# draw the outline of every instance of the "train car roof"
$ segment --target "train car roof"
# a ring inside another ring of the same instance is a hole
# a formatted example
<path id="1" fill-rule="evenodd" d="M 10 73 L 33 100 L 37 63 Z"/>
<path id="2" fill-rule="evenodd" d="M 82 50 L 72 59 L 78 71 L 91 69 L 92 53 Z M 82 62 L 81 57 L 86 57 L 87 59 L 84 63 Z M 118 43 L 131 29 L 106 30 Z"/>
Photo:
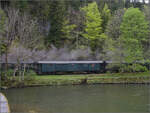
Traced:
<path id="1" fill-rule="evenodd" d="M 76 63 L 103 63 L 103 61 L 39 61 L 36 63 L 45 64 L 63 64 Z"/>

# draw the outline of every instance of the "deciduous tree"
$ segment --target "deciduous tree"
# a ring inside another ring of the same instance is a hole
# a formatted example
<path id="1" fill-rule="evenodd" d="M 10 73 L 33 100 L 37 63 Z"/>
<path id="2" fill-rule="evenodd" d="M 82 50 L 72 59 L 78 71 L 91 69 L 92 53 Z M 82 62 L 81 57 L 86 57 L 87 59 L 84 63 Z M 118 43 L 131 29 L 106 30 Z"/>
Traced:
<path id="1" fill-rule="evenodd" d="M 133 63 L 133 64 L 138 62 L 144 60 L 143 52 L 144 48 L 142 44 L 142 42 L 147 40 L 149 31 L 148 28 L 148 22 L 146 21 L 144 13 L 142 12 L 137 8 L 128 8 L 123 17 L 123 21 L 120 28 L 121 30 L 121 36 L 120 38 L 122 47 L 124 48 L 123 55 L 124 53 L 124 61 L 128 63 Z"/>

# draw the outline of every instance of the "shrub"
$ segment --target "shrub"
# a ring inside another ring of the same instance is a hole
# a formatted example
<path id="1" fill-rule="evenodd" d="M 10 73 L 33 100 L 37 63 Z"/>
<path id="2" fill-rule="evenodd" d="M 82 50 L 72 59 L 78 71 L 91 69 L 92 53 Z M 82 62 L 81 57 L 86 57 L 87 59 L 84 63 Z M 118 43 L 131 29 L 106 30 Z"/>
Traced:
<path id="1" fill-rule="evenodd" d="M 120 67 L 119 72 L 145 72 L 149 70 L 146 68 L 147 67 L 140 64 L 124 64 Z"/>
<path id="2" fill-rule="evenodd" d="M 31 70 L 29 70 L 24 74 L 28 76 L 33 76 L 37 75 L 35 71 Z"/>
<path id="3" fill-rule="evenodd" d="M 107 72 L 110 73 L 114 72 L 118 72 L 120 67 L 120 64 L 114 63 L 112 64 L 108 64 L 106 67 Z"/>
<path id="4" fill-rule="evenodd" d="M 13 69 L 9 69 L 7 72 L 3 71 L 2 70 L 2 75 L 3 77 L 6 73 L 7 75 L 8 76 L 13 76 L 14 70 Z"/>
<path id="5" fill-rule="evenodd" d="M 148 71 L 147 67 L 140 64 L 133 64 L 132 67 L 132 71 L 135 72 L 147 72 Z"/>
<path id="6" fill-rule="evenodd" d="M 137 63 L 133 64 L 123 64 L 117 63 L 115 64 L 110 64 L 107 66 L 107 70 L 110 72 L 119 72 L 123 73 L 128 72 L 147 72 L 148 70 L 149 69 L 145 66 L 141 64 L 135 64 Z"/>

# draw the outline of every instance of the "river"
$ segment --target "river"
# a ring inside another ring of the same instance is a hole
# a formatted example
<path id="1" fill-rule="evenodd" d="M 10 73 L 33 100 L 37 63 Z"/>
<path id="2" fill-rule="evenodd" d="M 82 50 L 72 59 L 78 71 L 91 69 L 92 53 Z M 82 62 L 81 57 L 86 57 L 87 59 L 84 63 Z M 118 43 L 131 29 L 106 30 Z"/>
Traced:
<path id="1" fill-rule="evenodd" d="M 106 113 L 119 112 L 130 112 L 128 113 L 138 112 L 142 113 L 146 112 L 150 112 L 150 85 L 146 85 L 130 84 L 126 85 L 120 84 L 111 85 L 113 84 L 100 84 L 98 85 L 86 85 L 64 86 L 53 86 L 37 87 L 33 87 L 18 89 L 14 89 L 4 90 L 3 93 L 7 96 L 12 113 L 13 112 L 38 113 L 101 113 L 108 112 Z"/>

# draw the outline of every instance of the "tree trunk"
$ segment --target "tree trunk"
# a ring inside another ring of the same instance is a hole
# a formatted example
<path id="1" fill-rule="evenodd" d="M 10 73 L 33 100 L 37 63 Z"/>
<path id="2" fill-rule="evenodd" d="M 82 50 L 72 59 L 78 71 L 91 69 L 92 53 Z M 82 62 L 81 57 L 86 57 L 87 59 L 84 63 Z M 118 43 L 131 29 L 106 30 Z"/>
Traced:
<path id="1" fill-rule="evenodd" d="M 13 76 L 15 79 L 16 72 L 18 69 L 18 65 L 17 65 L 14 70 Z"/>
<path id="2" fill-rule="evenodd" d="M 5 60 L 5 78 L 7 76 L 8 66 L 8 50 L 6 46 Z"/>
<path id="3" fill-rule="evenodd" d="M 24 64 L 24 67 L 22 75 L 22 80 L 24 80 L 24 77 L 26 69 L 26 64 Z"/>
<path id="4" fill-rule="evenodd" d="M 22 75 L 21 70 L 22 72 L 21 67 L 21 63 L 18 67 L 19 71 L 19 81 L 23 80 L 22 79 Z"/>

